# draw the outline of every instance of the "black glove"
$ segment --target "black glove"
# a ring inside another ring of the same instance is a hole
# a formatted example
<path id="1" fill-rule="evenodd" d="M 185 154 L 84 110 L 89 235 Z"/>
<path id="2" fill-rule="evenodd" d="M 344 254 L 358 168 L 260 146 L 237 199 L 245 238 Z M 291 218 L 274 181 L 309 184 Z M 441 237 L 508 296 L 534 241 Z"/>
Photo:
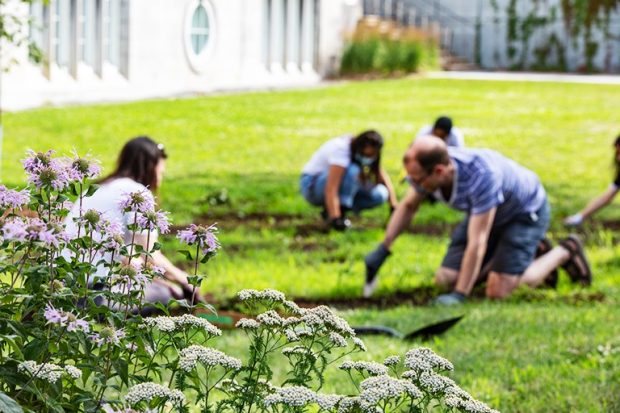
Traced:
<path id="1" fill-rule="evenodd" d="M 350 228 L 351 224 L 350 220 L 343 217 L 338 217 L 330 220 L 330 224 L 332 228 L 333 229 L 337 231 L 344 231 Z"/>
<path id="2" fill-rule="evenodd" d="M 376 276 L 380 268 L 385 261 L 391 253 L 384 245 L 383 243 L 380 243 L 376 249 L 371 252 L 366 256 L 364 261 L 366 266 L 366 278 L 367 282 L 372 282 Z"/>

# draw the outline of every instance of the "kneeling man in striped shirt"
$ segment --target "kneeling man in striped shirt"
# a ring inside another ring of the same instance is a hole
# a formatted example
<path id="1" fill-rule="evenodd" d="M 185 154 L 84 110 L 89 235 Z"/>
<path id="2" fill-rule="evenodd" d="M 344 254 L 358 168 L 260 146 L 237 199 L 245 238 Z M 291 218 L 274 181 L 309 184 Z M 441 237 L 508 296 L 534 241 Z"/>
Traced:
<path id="1" fill-rule="evenodd" d="M 550 210 L 545 191 L 536 174 L 497 152 L 486 149 L 449 148 L 440 138 L 428 136 L 415 140 L 405 154 L 403 161 L 411 186 L 391 217 L 383 242 L 365 258 L 366 274 L 364 296 L 369 297 L 377 286 L 377 272 L 390 254 L 391 245 L 413 218 L 424 198 L 429 194 L 453 208 L 468 214 L 454 231 L 446 254 L 435 278 L 436 282 L 451 291 L 436 298 L 438 304 L 457 304 L 463 302 L 481 277 L 487 277 L 486 294 L 488 298 L 505 298 L 520 284 L 536 287 L 546 282 L 554 285 L 557 280 L 557 267 L 566 269 L 572 281 L 587 285 L 591 283 L 592 275 L 580 240 L 572 234 L 555 248 L 547 247 L 548 252 L 536 258 L 537 248 L 544 239 L 550 221 Z"/>

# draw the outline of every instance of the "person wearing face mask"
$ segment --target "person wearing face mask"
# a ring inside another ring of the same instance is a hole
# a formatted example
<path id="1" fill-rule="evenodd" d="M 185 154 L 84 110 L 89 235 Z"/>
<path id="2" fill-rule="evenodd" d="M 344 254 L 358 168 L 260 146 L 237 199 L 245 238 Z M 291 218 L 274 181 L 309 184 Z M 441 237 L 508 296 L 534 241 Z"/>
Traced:
<path id="1" fill-rule="evenodd" d="M 447 305 L 462 303 L 471 292 L 483 269 L 488 268 L 486 295 L 490 298 L 505 298 L 520 284 L 535 287 L 545 283 L 558 267 L 564 268 L 573 282 L 585 285 L 591 284 L 592 274 L 580 240 L 573 234 L 536 259 L 536 251 L 548 228 L 550 211 L 545 190 L 535 173 L 494 151 L 485 149 L 448 148 L 442 140 L 432 135 L 415 140 L 405 154 L 403 161 L 411 186 L 391 217 L 383 242 L 365 257 L 366 273 L 364 296 L 369 297 L 377 286 L 377 273 L 390 254 L 392 244 L 413 218 L 425 197 L 431 193 L 440 201 L 467 214 L 453 232 L 450 244 L 435 278 L 436 283 L 450 291 L 437 297 L 435 303 Z"/>
<path id="2" fill-rule="evenodd" d="M 343 231 L 350 227 L 350 221 L 344 216 L 348 210 L 358 213 L 363 210 L 376 207 L 387 202 L 393 209 L 397 204 L 397 198 L 389 176 L 381 166 L 381 152 L 383 145 L 383 138 L 379 133 L 373 130 L 368 130 L 356 136 L 346 135 L 332 139 L 324 143 L 313 155 L 303 168 L 300 180 L 300 190 L 302 195 L 311 205 L 323 207 L 322 215 L 333 229 Z"/>

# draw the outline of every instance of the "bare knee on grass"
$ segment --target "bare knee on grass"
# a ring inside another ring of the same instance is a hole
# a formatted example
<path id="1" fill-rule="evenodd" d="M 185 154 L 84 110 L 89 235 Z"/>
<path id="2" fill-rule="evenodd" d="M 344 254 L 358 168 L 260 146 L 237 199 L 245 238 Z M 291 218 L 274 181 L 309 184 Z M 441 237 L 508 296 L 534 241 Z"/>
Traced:
<path id="1" fill-rule="evenodd" d="M 503 274 L 495 272 L 490 272 L 486 287 L 486 297 L 493 299 L 502 299 L 508 297 L 520 283 L 520 277 L 515 275 Z"/>
<path id="2" fill-rule="evenodd" d="M 435 281 L 436 285 L 440 286 L 440 287 L 448 289 L 452 289 L 456 283 L 458 276 L 458 271 L 444 267 L 440 267 L 436 272 L 435 277 Z"/>

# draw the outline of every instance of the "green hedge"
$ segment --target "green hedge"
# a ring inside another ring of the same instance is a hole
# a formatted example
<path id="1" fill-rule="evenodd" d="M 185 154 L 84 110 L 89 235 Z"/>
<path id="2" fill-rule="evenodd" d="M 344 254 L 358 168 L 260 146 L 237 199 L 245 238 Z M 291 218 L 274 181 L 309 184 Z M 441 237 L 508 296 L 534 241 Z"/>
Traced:
<path id="1" fill-rule="evenodd" d="M 341 63 L 341 75 L 372 73 L 378 72 L 388 74 L 398 72 L 412 73 L 417 71 L 423 66 L 435 66 L 437 53 L 435 44 L 431 42 L 404 40 L 390 40 L 378 38 L 373 38 L 365 40 L 358 40 L 350 42 L 344 51 Z"/>

